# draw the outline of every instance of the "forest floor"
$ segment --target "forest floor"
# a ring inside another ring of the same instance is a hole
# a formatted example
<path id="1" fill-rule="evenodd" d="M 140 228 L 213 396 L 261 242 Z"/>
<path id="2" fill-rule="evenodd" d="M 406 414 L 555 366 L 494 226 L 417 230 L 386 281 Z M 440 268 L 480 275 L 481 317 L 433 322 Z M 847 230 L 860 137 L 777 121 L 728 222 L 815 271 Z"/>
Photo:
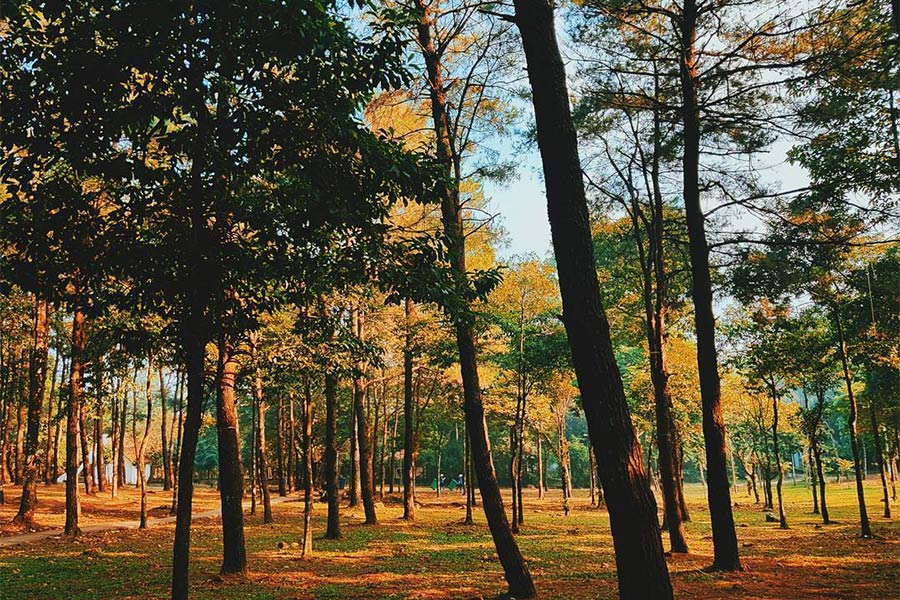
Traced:
<path id="1" fill-rule="evenodd" d="M 193 523 L 191 581 L 193 599 L 312 600 L 369 599 L 425 599 L 494 597 L 506 588 L 482 514 L 476 510 L 476 526 L 463 526 L 464 496 L 446 492 L 439 498 L 430 490 L 420 490 L 416 524 L 402 522 L 399 497 L 390 497 L 379 508 L 379 526 L 363 526 L 362 510 L 342 508 L 342 540 L 320 540 L 325 513 L 325 505 L 316 504 L 314 555 L 304 560 L 290 543 L 300 541 L 302 502 L 290 501 L 273 506 L 276 523 L 263 526 L 260 514 L 247 517 L 247 544 L 250 574 L 240 579 L 218 577 L 222 535 L 218 518 Z M 854 486 L 828 484 L 828 505 L 836 524 L 822 527 L 819 516 L 811 514 L 812 502 L 807 487 L 785 483 L 788 530 L 766 522 L 762 510 L 747 497 L 743 486 L 733 496 L 744 570 L 738 573 L 708 573 L 703 569 L 711 563 L 712 548 L 704 489 L 698 485 L 686 486 L 692 521 L 686 525 L 691 554 L 668 557 L 676 599 L 883 599 L 900 597 L 900 525 L 882 518 L 878 481 L 868 480 L 866 492 L 875 539 L 860 539 Z M 166 524 L 145 531 L 123 530 L 86 535 L 75 541 L 56 537 L 0 550 L 0 596 L 4 600 L 167 598 L 174 525 Z M 533 488 L 527 492 L 525 524 L 518 538 L 542 599 L 603 599 L 616 597 L 615 566 L 607 512 L 590 507 L 585 489 L 577 491 L 571 515 L 563 516 L 558 490 L 551 490 L 542 502 Z M 52 501 L 55 491 L 42 489 L 39 523 L 56 522 L 45 511 L 62 509 Z M 91 513 L 108 499 L 84 499 L 84 519 L 94 519 Z M 216 504 L 216 492 L 200 487 L 201 505 Z M 123 499 L 124 506 L 111 508 L 117 521 L 129 510 L 136 519 L 136 510 Z M 7 488 L 7 504 L 0 513 L 3 522 L 10 520 L 11 489 Z M 150 506 L 161 506 L 169 496 L 156 489 Z"/>
<path id="2" fill-rule="evenodd" d="M 140 512 L 140 490 L 132 484 L 121 488 L 116 499 L 111 499 L 109 491 L 90 495 L 85 494 L 83 482 L 79 482 L 79 497 L 82 509 L 78 525 L 88 528 L 101 528 L 138 520 Z M 39 504 L 35 515 L 35 526 L 28 531 L 46 531 L 64 528 L 65 522 L 65 484 L 44 485 L 39 482 L 37 491 Z M 18 511 L 21 489 L 11 484 L 3 487 L 6 502 L 0 505 L 0 547 L 4 538 L 22 534 L 23 530 L 10 524 Z M 149 486 L 147 490 L 148 517 L 153 519 L 170 517 L 171 492 L 163 491 L 161 487 Z M 204 485 L 196 485 L 193 503 L 194 512 L 203 512 L 218 509 L 220 505 L 219 495 L 215 488 Z"/>

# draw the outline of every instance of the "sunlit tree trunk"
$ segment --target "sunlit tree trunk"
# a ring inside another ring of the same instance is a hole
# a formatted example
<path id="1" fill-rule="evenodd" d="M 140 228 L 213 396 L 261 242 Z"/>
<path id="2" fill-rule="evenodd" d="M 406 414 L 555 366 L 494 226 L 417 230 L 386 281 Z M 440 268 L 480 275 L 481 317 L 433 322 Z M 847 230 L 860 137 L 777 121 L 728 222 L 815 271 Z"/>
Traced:
<path id="1" fill-rule="evenodd" d="M 464 411 L 469 433 L 472 458 L 482 497 L 482 505 L 511 596 L 524 599 L 534 597 L 536 592 L 528 567 L 511 532 L 492 460 L 478 371 L 475 338 L 468 306 L 462 306 L 463 310 L 453 316 L 463 385 Z M 418 20 L 416 34 L 425 64 L 437 162 L 449 179 L 453 166 L 453 152 L 451 147 L 447 101 L 440 54 L 433 40 L 434 16 L 425 0 L 415 0 Z M 452 273 L 460 289 L 466 287 L 467 278 L 464 233 L 458 187 L 448 185 L 447 179 L 439 179 L 436 192 L 441 204 L 442 221 Z"/>
<path id="2" fill-rule="evenodd" d="M 682 95 L 683 153 L 683 194 L 689 242 L 698 367 L 701 392 L 702 419 L 707 471 L 707 494 L 712 526 L 714 552 L 713 569 L 732 571 L 741 569 L 726 466 L 726 435 L 721 403 L 721 395 L 715 334 L 715 322 L 708 246 L 705 229 L 705 219 L 700 200 L 699 167 L 701 130 L 698 95 L 700 72 L 696 63 L 697 24 L 698 10 L 696 0 L 683 0 L 680 26 L 682 54 L 680 62 L 680 75 Z"/>
<path id="3" fill-rule="evenodd" d="M 609 326 L 601 301 L 596 272 L 588 212 L 574 124 L 571 116 L 565 71 L 556 38 L 552 3 L 548 0 L 515 0 L 515 21 L 522 38 L 533 102 L 547 195 L 549 217 L 563 303 L 563 317 L 592 444 L 599 462 L 598 471 L 608 504 L 618 572 L 620 596 L 624 598 L 672 598 L 672 589 L 664 557 L 655 501 L 646 480 L 642 452 L 634 431 L 610 337 Z"/>

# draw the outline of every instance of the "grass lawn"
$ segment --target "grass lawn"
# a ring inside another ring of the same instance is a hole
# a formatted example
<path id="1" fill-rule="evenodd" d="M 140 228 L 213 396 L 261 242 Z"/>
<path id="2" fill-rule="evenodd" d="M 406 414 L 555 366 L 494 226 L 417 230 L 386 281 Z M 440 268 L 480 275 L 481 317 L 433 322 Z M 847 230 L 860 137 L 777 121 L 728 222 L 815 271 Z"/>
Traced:
<path id="1" fill-rule="evenodd" d="M 362 510 L 342 511 L 343 540 L 330 541 L 319 538 L 324 525 L 325 505 L 316 504 L 314 556 L 303 560 L 290 542 L 299 541 L 302 502 L 288 502 L 274 506 L 275 525 L 262 525 L 261 515 L 248 517 L 246 534 L 251 573 L 241 580 L 217 576 L 222 545 L 218 519 L 196 521 L 193 528 L 191 585 L 194 599 L 420 599 L 493 597 L 506 589 L 482 514 L 478 513 L 475 527 L 463 526 L 464 500 L 461 494 L 447 493 L 438 500 L 430 489 L 419 493 L 422 504 L 414 524 L 403 523 L 398 497 L 379 507 L 379 526 L 364 527 Z M 878 482 L 873 478 L 867 482 L 867 498 L 876 539 L 859 539 L 854 488 L 850 484 L 828 485 L 828 503 L 835 525 L 820 526 L 807 488 L 785 483 L 789 530 L 780 530 L 777 523 L 768 523 L 741 486 L 733 498 L 744 572 L 725 574 L 704 572 L 711 561 L 712 545 L 703 487 L 687 485 L 692 521 L 686 525 L 691 553 L 668 558 L 677 599 L 807 599 L 838 598 L 880 599 L 900 597 L 900 527 L 882 518 Z M 74 541 L 55 538 L 0 550 L 0 600 L 55 599 L 87 600 L 167 598 L 173 525 L 143 531 L 119 531 L 87 536 Z M 542 599 L 599 599 L 616 597 L 615 564 L 607 513 L 588 506 L 586 490 L 577 491 L 572 514 L 563 516 L 558 490 L 551 490 L 543 502 L 536 500 L 536 490 L 527 490 L 525 525 L 518 538 Z M 278 549 L 279 542 L 288 542 L 287 549 Z"/>

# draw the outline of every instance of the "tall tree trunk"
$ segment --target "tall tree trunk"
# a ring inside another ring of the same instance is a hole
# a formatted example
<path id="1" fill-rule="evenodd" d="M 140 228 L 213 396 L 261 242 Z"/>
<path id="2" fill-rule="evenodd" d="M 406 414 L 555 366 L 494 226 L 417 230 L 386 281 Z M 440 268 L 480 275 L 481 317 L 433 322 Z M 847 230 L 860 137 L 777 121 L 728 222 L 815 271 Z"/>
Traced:
<path id="1" fill-rule="evenodd" d="M 205 330 L 199 317 L 202 313 L 195 307 L 195 318 L 188 321 L 182 344 L 185 352 L 187 389 L 186 409 L 178 461 L 178 477 L 176 517 L 172 579 L 172 600 L 188 600 L 188 572 L 190 548 L 190 525 L 191 527 L 194 466 L 203 410 L 205 378 L 204 368 L 206 339 Z"/>
<path id="2" fill-rule="evenodd" d="M 519 533 L 518 508 L 518 502 L 519 498 L 518 489 L 519 482 L 518 478 L 520 473 L 519 466 L 519 459 L 517 435 L 517 424 L 514 422 L 510 428 L 509 438 L 510 454 L 510 474 L 511 490 L 511 528 L 513 533 Z M 516 420 L 518 419 L 519 405 L 522 400 L 517 401 L 516 416 Z"/>
<path id="3" fill-rule="evenodd" d="M 813 499 L 813 514 L 820 514 L 820 511 L 818 499 L 818 482 L 815 467 L 815 460 L 812 448 L 812 442 L 811 439 L 807 454 L 807 464 L 808 478 Z"/>
<path id="4" fill-rule="evenodd" d="M 55 420 L 53 431 L 53 445 L 50 459 L 51 470 L 53 482 L 56 482 L 61 471 L 59 462 L 62 431 L 63 413 L 68 404 L 69 385 L 71 361 L 64 358 L 60 375 L 60 380 L 59 387 L 57 391 L 56 410 L 57 416 Z"/>
<path id="5" fill-rule="evenodd" d="M 558 443 L 557 452 L 561 475 L 561 485 L 563 497 L 563 504 L 564 512 L 568 515 L 569 509 L 569 500 L 572 496 L 571 481 L 571 473 L 569 453 L 569 446 L 566 434 L 565 412 L 563 411 L 561 415 L 556 415 L 557 423 L 557 429 Z"/>
<path id="6" fill-rule="evenodd" d="M 71 365 L 67 413 L 66 454 L 66 518 L 64 531 L 65 535 L 72 536 L 80 535 L 79 518 L 80 509 L 78 494 L 78 462 L 79 418 L 83 396 L 83 379 L 84 357 L 87 341 L 85 314 L 79 306 L 74 309 L 71 339 Z"/>
<path id="7" fill-rule="evenodd" d="M 284 450 L 285 448 L 285 416 L 284 397 L 280 393 L 278 397 L 277 420 L 277 429 L 276 446 L 277 458 L 278 480 L 278 493 L 281 498 L 287 496 L 287 491 L 285 468 L 286 467 Z"/>
<path id="8" fill-rule="evenodd" d="M 882 486 L 884 510 L 883 517 L 889 519 L 891 518 L 891 499 L 888 488 L 887 474 L 881 437 L 875 409 L 871 398 L 869 404 L 869 409 L 870 419 L 879 471 Z"/>
<path id="9" fill-rule="evenodd" d="M 120 488 L 125 486 L 126 482 L 125 455 L 125 441 L 127 418 L 127 410 L 128 392 L 135 393 L 137 382 L 137 374 L 138 376 L 137 366 L 134 368 L 130 388 L 123 393 L 120 414 L 120 426 L 119 449 L 118 462 L 116 469 Z"/>
<path id="10" fill-rule="evenodd" d="M 453 315 L 464 391 L 464 411 L 469 433 L 473 461 L 481 492 L 483 508 L 511 595 L 517 598 L 533 598 L 536 593 L 529 569 L 510 530 L 492 460 L 479 378 L 474 334 L 468 307 L 465 302 L 459 314 Z M 435 17 L 424 0 L 416 0 L 418 15 L 417 36 L 426 67 L 437 160 L 444 172 L 449 175 L 453 166 L 453 152 L 451 146 L 446 94 L 442 72 L 441 57 L 431 37 Z M 440 199 L 443 228 L 446 239 L 448 256 L 454 278 L 461 290 L 468 288 L 465 255 L 465 241 L 458 187 L 448 185 L 446 180 L 440 178 L 436 195 Z"/>
<path id="11" fill-rule="evenodd" d="M 778 503 L 780 529 L 788 529 L 785 511 L 782 491 L 783 483 L 783 470 L 779 446 L 778 428 L 779 422 L 779 400 L 773 385 L 770 391 L 772 401 L 773 415 L 772 431 L 773 447 L 773 451 L 775 459 L 775 467 L 777 470 L 777 480 L 776 487 Z"/>
<path id="12" fill-rule="evenodd" d="M 325 375 L 325 385 L 324 393 L 326 405 L 325 442 L 325 489 L 327 505 L 327 522 L 325 539 L 340 539 L 339 486 L 338 453 L 337 448 L 337 417 L 336 413 L 337 395 L 336 391 L 337 383 L 335 375 L 328 370 Z"/>
<path id="13" fill-rule="evenodd" d="M 223 543 L 223 557 L 221 574 L 246 573 L 247 565 L 244 530 L 242 500 L 244 495 L 237 408 L 234 385 L 240 365 L 235 358 L 232 344 L 223 336 L 219 343 L 219 356 L 217 370 L 217 429 L 219 473 L 219 485 L 221 500 Z"/>
<path id="14" fill-rule="evenodd" d="M 178 406 L 176 435 L 174 441 L 173 460 L 174 470 L 173 475 L 174 477 L 170 510 L 170 514 L 177 515 L 179 491 L 179 480 L 180 474 L 178 470 L 181 453 L 182 441 L 185 416 L 184 395 L 186 384 L 186 373 L 177 378 L 176 395 Z"/>
<path id="15" fill-rule="evenodd" d="M 28 409 L 26 439 L 24 451 L 23 487 L 18 511 L 13 521 L 14 524 L 28 528 L 34 526 L 34 512 L 37 504 L 38 452 L 41 415 L 44 399 L 49 347 L 49 305 L 46 300 L 35 297 L 33 312 L 32 345 L 29 366 Z"/>
<path id="16" fill-rule="evenodd" d="M 60 354 L 58 349 L 54 357 L 53 365 L 51 369 L 51 383 L 49 393 L 47 396 L 47 413 L 45 435 L 44 478 L 45 485 L 49 485 L 55 481 L 56 475 L 54 468 L 53 451 L 53 436 L 52 431 L 54 422 L 58 422 L 59 416 L 58 412 L 54 416 L 54 397 L 57 391 L 57 373 L 60 361 Z"/>
<path id="17" fill-rule="evenodd" d="M 147 510 L 146 477 L 144 459 L 147 439 L 148 439 L 152 422 L 152 385 L 153 363 L 152 354 L 148 355 L 146 384 L 145 389 L 145 397 L 147 410 L 144 430 L 141 439 L 137 442 L 136 423 L 136 411 L 134 411 L 132 425 L 136 448 L 135 455 L 135 460 L 141 497 L 140 506 L 140 529 L 145 529 L 147 525 Z M 136 405 L 136 394 L 135 396 L 135 407 Z"/>
<path id="18" fill-rule="evenodd" d="M 270 493 L 268 487 L 268 469 L 266 455 L 266 443 L 265 422 L 267 410 L 267 404 L 264 397 L 262 381 L 262 369 L 257 365 L 254 380 L 254 391 L 257 408 L 256 452 L 258 468 L 260 475 L 260 486 L 263 505 L 264 523 L 270 523 L 274 521 L 272 514 Z"/>
<path id="19" fill-rule="evenodd" d="M 88 442 L 85 413 L 86 408 L 83 399 L 80 405 L 79 422 L 79 432 L 82 463 L 82 467 L 83 479 L 85 487 L 85 493 L 90 495 L 96 493 L 96 489 L 93 476 L 93 466 L 91 460 L 91 447 Z"/>
<path id="20" fill-rule="evenodd" d="M 471 460 L 471 451 L 467 425 L 464 420 L 464 477 L 463 481 L 466 495 L 466 513 L 464 521 L 464 525 L 473 525 L 474 491 L 473 484 L 470 475 L 472 469 Z"/>
<path id="21" fill-rule="evenodd" d="M 403 518 L 412 522 L 415 518 L 415 459 L 417 451 L 414 433 L 415 429 L 416 409 L 414 405 L 413 384 L 412 327 L 412 318 L 414 311 L 413 301 L 408 298 L 404 302 L 405 312 L 405 327 L 403 357 L 404 365 L 404 431 L 403 482 Z"/>
<path id="22" fill-rule="evenodd" d="M 110 482 L 111 499 L 118 498 L 119 480 L 116 468 L 118 461 L 118 438 L 121 434 L 119 427 L 119 393 L 123 386 L 121 384 L 121 378 L 116 378 L 111 397 L 111 467 L 112 475 Z"/>
<path id="23" fill-rule="evenodd" d="M 158 373 L 161 409 L 161 455 L 163 466 L 163 490 L 167 491 L 171 490 L 173 483 L 173 474 L 171 458 L 171 450 L 168 425 L 168 411 L 164 373 L 162 364 L 160 364 Z"/>
<path id="24" fill-rule="evenodd" d="M 356 420 L 359 477 L 366 525 L 378 524 L 375 510 L 374 487 L 374 454 L 372 443 L 374 438 L 372 430 L 368 424 L 365 403 L 367 384 L 365 372 L 366 366 L 361 360 L 357 365 L 358 374 L 353 383 L 353 398 Z M 365 342 L 365 319 L 358 306 L 352 309 L 353 324 L 355 331 L 355 336 L 360 343 Z"/>
<path id="25" fill-rule="evenodd" d="M 96 473 L 97 489 L 100 494 L 106 491 L 106 473 L 103 440 L 104 407 L 102 393 L 102 381 L 98 376 L 96 413 L 94 421 L 95 468 Z"/>
<path id="26" fill-rule="evenodd" d="M 536 431 L 537 461 L 537 465 L 538 473 L 537 477 L 538 481 L 538 499 L 543 501 L 545 492 L 544 479 L 543 448 L 542 441 L 542 437 L 540 433 Z"/>
<path id="27" fill-rule="evenodd" d="M 645 478 L 642 452 L 634 431 L 610 337 L 609 326 L 602 306 L 595 267 L 589 219 L 575 131 L 571 115 L 564 67 L 557 44 L 552 3 L 548 0 L 515 0 L 516 24 L 522 36 L 531 88 L 548 200 L 548 211 L 563 303 L 563 316 L 592 443 L 599 462 L 598 470 L 608 503 L 618 571 L 620 595 L 624 598 L 672 598 L 672 590 L 662 547 L 655 500 Z"/>
<path id="28" fill-rule="evenodd" d="M 25 460 L 25 433 L 28 417 L 29 405 L 27 387 L 28 384 L 27 377 L 22 377 L 23 388 L 22 393 L 18 400 L 16 425 L 15 459 L 14 482 L 18 487 L 23 484 Z"/>
<path id="29" fill-rule="evenodd" d="M 700 142 L 700 118 L 698 102 L 699 74 L 696 61 L 696 29 L 698 12 L 696 0 L 684 0 L 681 18 L 682 51 L 680 70 L 684 148 L 683 157 L 683 193 L 689 242 L 698 367 L 701 392 L 702 417 L 707 469 L 707 493 L 712 527 L 714 550 L 713 569 L 730 571 L 741 570 L 726 464 L 726 436 L 724 419 L 722 413 L 717 351 L 715 341 L 715 321 L 712 303 L 712 292 L 709 251 L 705 230 L 705 219 L 700 201 L 699 168 Z"/>
<path id="30" fill-rule="evenodd" d="M 826 487 L 826 481 L 821 456 L 821 452 L 817 440 L 813 448 L 813 453 L 815 458 L 817 475 L 820 491 L 820 501 L 821 515 L 823 520 L 823 524 L 831 524 L 827 506 L 825 491 Z"/>
<path id="31" fill-rule="evenodd" d="M 379 461 L 379 499 L 383 502 L 385 494 L 386 458 L 386 449 L 388 445 L 388 435 L 389 423 L 387 407 L 387 396 L 384 392 L 382 395 L 381 407 L 376 402 L 375 409 L 377 414 L 381 414 L 381 442 L 378 449 Z M 377 425 L 374 431 L 378 431 Z"/>
<path id="32" fill-rule="evenodd" d="M 355 507 L 359 504 L 361 492 L 360 479 L 359 450 L 359 439 L 360 435 L 355 398 L 355 381 L 351 399 L 350 440 L 350 473 L 348 489 L 349 495 L 349 507 Z"/>
<path id="33" fill-rule="evenodd" d="M 303 537 L 301 545 L 301 556 L 306 557 L 312 554 L 313 544 L 312 527 L 311 523 L 313 506 L 313 485 L 312 454 L 312 441 L 313 402 L 309 382 L 305 383 L 303 413 L 303 435 L 304 479 L 304 504 Z"/>
<path id="34" fill-rule="evenodd" d="M 839 306 L 834 306 L 833 310 L 838 336 L 838 351 L 842 366 L 842 372 L 846 388 L 849 405 L 848 428 L 853 456 L 857 495 L 860 517 L 861 533 L 862 537 L 872 537 L 872 533 L 865 500 L 863 484 L 865 474 L 861 466 L 859 444 L 857 429 L 857 418 L 858 408 L 852 385 L 852 375 L 847 354 L 847 345 Z"/>

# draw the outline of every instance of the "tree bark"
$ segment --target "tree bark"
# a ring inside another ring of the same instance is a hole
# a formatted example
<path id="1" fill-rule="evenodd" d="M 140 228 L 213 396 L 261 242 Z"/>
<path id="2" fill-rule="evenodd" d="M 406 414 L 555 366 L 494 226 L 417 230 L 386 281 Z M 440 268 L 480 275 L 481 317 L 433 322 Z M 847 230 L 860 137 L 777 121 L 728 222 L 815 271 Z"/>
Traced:
<path id="1" fill-rule="evenodd" d="M 547 0 L 515 0 L 516 22 L 522 37 L 533 97 L 538 139 L 547 191 L 549 217 L 563 303 L 563 317 L 593 447 L 597 453 L 599 474 L 608 505 L 616 556 L 620 596 L 624 598 L 672 598 L 672 589 L 663 553 L 655 501 L 646 480 L 642 452 L 634 431 L 610 337 L 609 327 L 601 302 L 595 266 L 589 219 L 575 131 L 571 115 L 564 67 L 556 39 L 552 3 Z"/>
<path id="2" fill-rule="evenodd" d="M 775 467 L 777 470 L 777 479 L 776 488 L 778 503 L 780 529 L 788 529 L 785 511 L 782 491 L 783 483 L 783 471 L 779 447 L 778 431 L 779 419 L 779 403 L 778 396 L 773 385 L 771 389 L 771 394 L 773 413 L 772 433 L 773 445 L 773 451 L 775 459 Z"/>
<path id="3" fill-rule="evenodd" d="M 94 420 L 94 439 L 97 491 L 102 494 L 106 489 L 105 462 L 103 443 L 103 432 L 104 410 L 102 391 L 103 384 L 102 379 L 98 376 L 96 404 L 96 414 Z"/>
<path id="4" fill-rule="evenodd" d="M 49 305 L 46 300 L 35 297 L 33 312 L 32 345 L 29 367 L 28 409 L 26 438 L 24 452 L 23 485 L 18 512 L 14 518 L 13 523 L 30 529 L 34 524 L 34 512 L 37 505 L 38 452 L 41 415 L 44 399 L 49 347 Z"/>
<path id="5" fill-rule="evenodd" d="M 349 500 L 348 505 L 350 508 L 358 506 L 361 495 L 359 453 L 359 441 L 360 433 L 355 398 L 356 394 L 355 389 L 356 384 L 354 379 L 354 388 L 351 395 L 350 444 L 350 469 L 348 487 Z"/>
<path id="6" fill-rule="evenodd" d="M 865 474 L 861 466 L 859 444 L 857 428 L 858 408 L 852 385 L 852 375 L 847 354 L 847 347 L 839 306 L 833 306 L 833 311 L 838 337 L 838 351 L 842 367 L 842 373 L 846 387 L 849 406 L 848 427 L 854 463 L 857 496 L 860 516 L 861 537 L 872 537 L 872 533 L 865 500 L 863 484 Z"/>
<path id="7" fill-rule="evenodd" d="M 510 530 L 492 460 L 477 365 L 475 338 L 467 303 L 464 299 L 461 314 L 453 315 L 464 393 L 464 411 L 469 434 L 473 461 L 481 492 L 483 508 L 511 595 L 521 599 L 534 597 L 536 592 L 528 567 Z M 437 162 L 449 177 L 453 163 L 447 107 L 440 55 L 433 42 L 432 29 L 435 25 L 434 16 L 424 0 L 416 0 L 419 20 L 416 33 L 426 67 Z M 442 220 L 451 271 L 460 291 L 468 288 L 465 258 L 465 241 L 458 187 L 449 185 L 445 179 L 439 179 L 436 196 L 440 199 Z"/>
<path id="8" fill-rule="evenodd" d="M 410 521 L 415 521 L 415 461 L 417 450 L 414 433 L 415 429 L 416 409 L 414 405 L 413 384 L 412 327 L 411 323 L 414 311 L 413 301 L 408 298 L 404 302 L 405 312 L 405 328 L 403 358 L 404 364 L 404 445 L 403 468 L 403 519 Z"/>
<path id="9" fill-rule="evenodd" d="M 78 494 L 78 462 L 79 418 L 83 396 L 83 379 L 84 357 L 87 341 L 85 314 L 79 306 L 74 309 L 71 339 L 71 365 L 67 414 L 66 451 L 66 519 L 64 533 L 68 536 L 80 536 L 79 517 L 80 510 Z"/>
<path id="10" fill-rule="evenodd" d="M 206 339 L 205 332 L 195 309 L 195 317 L 189 321 L 182 342 L 186 363 L 187 394 L 185 415 L 178 463 L 176 521 L 174 543 L 172 580 L 172 600 L 188 600 L 188 572 L 190 548 L 190 528 L 191 524 L 194 466 L 203 410 L 205 378 L 204 368 Z"/>
<path id="11" fill-rule="evenodd" d="M 873 432 L 873 436 L 882 487 L 884 508 L 883 513 L 883 517 L 887 519 L 891 519 L 891 499 L 888 488 L 887 474 L 881 437 L 875 409 L 871 397 L 869 403 L 869 411 L 871 427 Z"/>
<path id="12" fill-rule="evenodd" d="M 140 506 L 140 529 L 145 529 L 147 525 L 147 508 L 146 479 L 144 464 L 145 449 L 152 422 L 152 385 L 153 363 L 152 354 L 148 358 L 145 396 L 147 411 L 144 430 L 140 442 L 137 441 L 136 424 L 136 409 L 133 413 L 132 429 L 135 440 L 135 460 L 141 497 Z M 135 396 L 135 408 L 136 406 L 136 394 Z"/>
<path id="13" fill-rule="evenodd" d="M 374 485 L 374 454 L 372 443 L 374 437 L 366 415 L 365 402 L 367 384 L 365 372 L 366 366 L 364 362 L 357 362 L 357 375 L 354 379 L 353 386 L 353 398 L 356 421 L 359 476 L 366 525 L 377 525 L 377 516 L 375 510 Z M 365 319 L 358 306 L 353 308 L 352 313 L 355 336 L 361 344 L 365 339 Z"/>
<path id="14" fill-rule="evenodd" d="M 160 394 L 161 412 L 161 455 L 163 466 L 163 490 L 167 491 L 171 490 L 173 483 L 173 475 L 171 457 L 171 450 L 167 420 L 168 412 L 164 374 L 162 364 L 160 364 L 158 373 Z"/>
<path id="15" fill-rule="evenodd" d="M 54 422 L 58 423 L 59 413 L 54 416 L 54 397 L 57 391 L 57 375 L 60 359 L 59 351 L 57 350 L 54 357 L 53 366 L 51 370 L 51 384 L 49 392 L 47 396 L 47 414 L 45 436 L 44 477 L 45 486 L 55 482 L 56 474 L 53 456 L 54 448 L 52 431 Z"/>
<path id="16" fill-rule="evenodd" d="M 684 0 L 681 18 L 682 52 L 680 64 L 680 75 L 682 94 L 682 118 L 684 143 L 683 164 L 683 192 L 688 233 L 699 375 L 701 392 L 702 415 L 707 471 L 707 493 L 712 526 L 714 550 L 713 570 L 733 571 L 741 569 L 726 466 L 726 432 L 722 413 L 717 351 L 715 341 L 715 321 L 712 303 L 712 291 L 708 244 L 705 231 L 705 220 L 700 201 L 699 173 L 700 137 L 701 130 L 698 101 L 699 73 L 696 62 L 696 25 L 698 13 L 696 0 Z"/>
<path id="17" fill-rule="evenodd" d="M 544 479 L 543 450 L 542 437 L 540 433 L 536 431 L 537 461 L 537 465 L 538 473 L 537 477 L 538 481 L 538 499 L 543 501 L 545 492 Z"/>
<path id="18" fill-rule="evenodd" d="M 244 495 L 237 408 L 234 387 L 236 377 L 240 366 L 235 357 L 232 344 L 223 336 L 219 343 L 219 356 L 217 370 L 217 429 L 219 473 L 219 485 L 221 500 L 223 543 L 223 557 L 221 574 L 245 573 L 247 568 L 242 501 Z"/>
<path id="19" fill-rule="evenodd" d="M 256 448 L 258 469 L 260 473 L 260 486 L 263 505 L 264 523 L 270 523 L 274 522 L 272 514 L 270 493 L 268 487 L 268 468 L 266 456 L 266 433 L 265 422 L 267 410 L 267 404 L 264 397 L 262 381 L 262 369 L 257 365 L 254 380 L 254 390 L 257 406 L 257 416 Z"/>
<path id="20" fill-rule="evenodd" d="M 278 493 L 281 498 L 287 495 L 287 489 L 285 471 L 286 466 L 284 453 L 285 441 L 285 417 L 284 400 L 283 395 L 278 395 L 277 420 L 277 429 L 276 446 L 277 458 L 278 480 Z"/>
<path id="21" fill-rule="evenodd" d="M 312 554 L 313 544 L 312 527 L 311 523 L 313 506 L 313 484 L 312 457 L 312 442 L 313 401 L 309 383 L 306 381 L 303 411 L 303 445 L 304 467 L 305 474 L 304 479 L 304 505 L 303 538 L 301 545 L 301 556 L 306 557 Z"/>
<path id="22" fill-rule="evenodd" d="M 326 405 L 325 450 L 325 489 L 327 505 L 327 522 L 325 539 L 340 539 L 339 491 L 339 481 L 337 443 L 337 421 L 336 410 L 337 398 L 336 390 L 337 384 L 336 377 L 330 372 L 325 373 L 325 388 L 324 393 Z"/>
<path id="23" fill-rule="evenodd" d="M 85 488 L 85 493 L 90 495 L 96 493 L 96 487 L 93 478 L 93 466 L 90 458 L 91 450 L 88 441 L 86 425 L 84 399 L 80 402 L 79 423 L 79 431 L 82 465 L 82 471 Z"/>

